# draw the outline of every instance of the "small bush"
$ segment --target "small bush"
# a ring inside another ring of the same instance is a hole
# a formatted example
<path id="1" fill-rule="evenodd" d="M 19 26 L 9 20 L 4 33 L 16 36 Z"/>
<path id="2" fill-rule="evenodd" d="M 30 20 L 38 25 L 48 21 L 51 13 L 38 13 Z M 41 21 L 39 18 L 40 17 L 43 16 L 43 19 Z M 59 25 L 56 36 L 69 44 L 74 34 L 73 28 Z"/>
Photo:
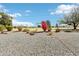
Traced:
<path id="1" fill-rule="evenodd" d="M 13 28 L 17 28 L 15 25 Z"/>
<path id="2" fill-rule="evenodd" d="M 18 31 L 22 31 L 22 27 L 20 26 L 16 28 L 18 28 Z"/>
<path id="3" fill-rule="evenodd" d="M 4 29 L 5 29 L 4 25 L 0 25 L 0 31 L 2 34 Z"/>
<path id="4" fill-rule="evenodd" d="M 28 34 L 29 30 L 30 29 L 25 28 L 23 31 L 23 32 L 27 32 Z"/>
<path id="5" fill-rule="evenodd" d="M 12 26 L 6 26 L 7 31 L 10 31 L 14 28 Z"/>
<path id="6" fill-rule="evenodd" d="M 72 32 L 72 30 L 70 29 L 66 29 L 68 30 L 64 30 L 64 32 Z"/>
<path id="7" fill-rule="evenodd" d="M 55 33 L 56 32 L 60 32 L 60 29 L 56 29 Z"/>

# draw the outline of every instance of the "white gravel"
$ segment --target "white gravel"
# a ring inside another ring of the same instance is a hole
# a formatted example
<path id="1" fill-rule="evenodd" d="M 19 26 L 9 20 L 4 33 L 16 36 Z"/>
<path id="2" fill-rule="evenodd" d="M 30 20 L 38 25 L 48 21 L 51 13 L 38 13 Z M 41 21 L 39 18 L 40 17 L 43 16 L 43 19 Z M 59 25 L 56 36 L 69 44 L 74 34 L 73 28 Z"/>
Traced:
<path id="1" fill-rule="evenodd" d="M 36 33 L 36 34 L 32 36 L 23 32 L 10 32 L 7 34 L 0 34 L 0 55 L 3 56 L 66 56 L 79 55 L 79 33 L 74 33 L 76 32 L 72 33 L 68 33 L 64 32 L 55 33 L 53 37 L 53 35 L 51 36 L 47 36 L 47 33 Z"/>

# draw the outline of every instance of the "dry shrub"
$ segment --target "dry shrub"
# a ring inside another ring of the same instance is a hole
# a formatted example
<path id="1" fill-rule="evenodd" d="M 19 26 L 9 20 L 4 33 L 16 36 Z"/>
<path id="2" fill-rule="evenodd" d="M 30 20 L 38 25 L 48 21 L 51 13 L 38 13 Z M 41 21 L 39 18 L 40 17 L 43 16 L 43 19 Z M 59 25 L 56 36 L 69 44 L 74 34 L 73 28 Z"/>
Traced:
<path id="1" fill-rule="evenodd" d="M 37 30 L 36 28 L 33 32 L 35 33 L 39 31 Z"/>
<path id="2" fill-rule="evenodd" d="M 30 30 L 26 28 L 22 31 L 28 33 L 29 33 Z"/>
<path id="3" fill-rule="evenodd" d="M 22 27 L 20 26 L 17 27 L 18 31 L 22 31 Z"/>
<path id="4" fill-rule="evenodd" d="M 70 32 L 74 31 L 70 29 L 66 29 L 66 30 L 63 31 L 65 32 Z"/>
<path id="5" fill-rule="evenodd" d="M 55 33 L 56 32 L 60 32 L 60 29 L 56 29 Z"/>

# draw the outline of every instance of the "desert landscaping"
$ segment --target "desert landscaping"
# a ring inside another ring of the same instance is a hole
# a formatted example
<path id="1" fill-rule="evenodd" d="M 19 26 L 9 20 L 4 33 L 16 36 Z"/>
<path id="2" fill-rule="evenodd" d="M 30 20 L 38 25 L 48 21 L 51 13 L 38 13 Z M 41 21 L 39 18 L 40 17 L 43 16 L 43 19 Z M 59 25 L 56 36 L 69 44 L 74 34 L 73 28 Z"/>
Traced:
<path id="1" fill-rule="evenodd" d="M 79 56 L 79 4 L 75 5 L 77 4 L 72 5 L 70 4 L 66 5 L 68 4 L 9 4 L 11 5 L 7 4 L 3 4 L 6 6 L 11 9 L 8 10 L 12 10 L 14 11 L 4 12 L 5 10 L 7 11 L 1 4 L 0 6 L 1 10 L 0 11 L 0 56 Z M 31 10 L 28 10 L 28 8 L 32 9 L 33 11 L 33 15 Z M 48 12 L 52 12 L 50 13 L 51 15 L 48 14 Z M 52 10 L 48 10 L 51 8 L 53 8 Z"/>
<path id="2" fill-rule="evenodd" d="M 55 31 L 50 32 L 52 33 L 52 35 L 48 35 L 51 33 L 47 32 L 36 33 L 33 35 L 29 35 L 29 34 L 25 32 L 11 31 L 12 32 L 7 32 L 7 34 L 0 34 L 0 55 L 2 56 L 6 56 L 4 55 L 8 56 L 6 55 L 11 56 L 62 56 L 60 55 L 65 56 L 75 56 L 79 55 L 79 33 L 77 32 L 67 32 L 61 31 L 56 33 Z"/>

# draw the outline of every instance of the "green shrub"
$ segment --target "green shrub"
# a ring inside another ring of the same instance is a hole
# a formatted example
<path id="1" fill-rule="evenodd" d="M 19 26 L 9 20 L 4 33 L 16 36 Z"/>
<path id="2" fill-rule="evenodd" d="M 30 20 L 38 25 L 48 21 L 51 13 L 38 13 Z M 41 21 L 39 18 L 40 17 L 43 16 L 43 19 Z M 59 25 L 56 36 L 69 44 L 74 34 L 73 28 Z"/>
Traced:
<path id="1" fill-rule="evenodd" d="M 18 31 L 22 31 L 22 27 L 20 26 L 16 28 L 18 28 Z"/>
<path id="2" fill-rule="evenodd" d="M 51 27 L 54 28 L 54 26 Z"/>
<path id="3" fill-rule="evenodd" d="M 4 29 L 5 29 L 4 25 L 0 25 L 0 31 L 2 34 Z"/>
<path id="4" fill-rule="evenodd" d="M 17 28 L 15 25 L 13 28 Z"/>
<path id="5" fill-rule="evenodd" d="M 7 31 L 11 31 L 13 28 L 13 26 L 6 26 Z"/>

